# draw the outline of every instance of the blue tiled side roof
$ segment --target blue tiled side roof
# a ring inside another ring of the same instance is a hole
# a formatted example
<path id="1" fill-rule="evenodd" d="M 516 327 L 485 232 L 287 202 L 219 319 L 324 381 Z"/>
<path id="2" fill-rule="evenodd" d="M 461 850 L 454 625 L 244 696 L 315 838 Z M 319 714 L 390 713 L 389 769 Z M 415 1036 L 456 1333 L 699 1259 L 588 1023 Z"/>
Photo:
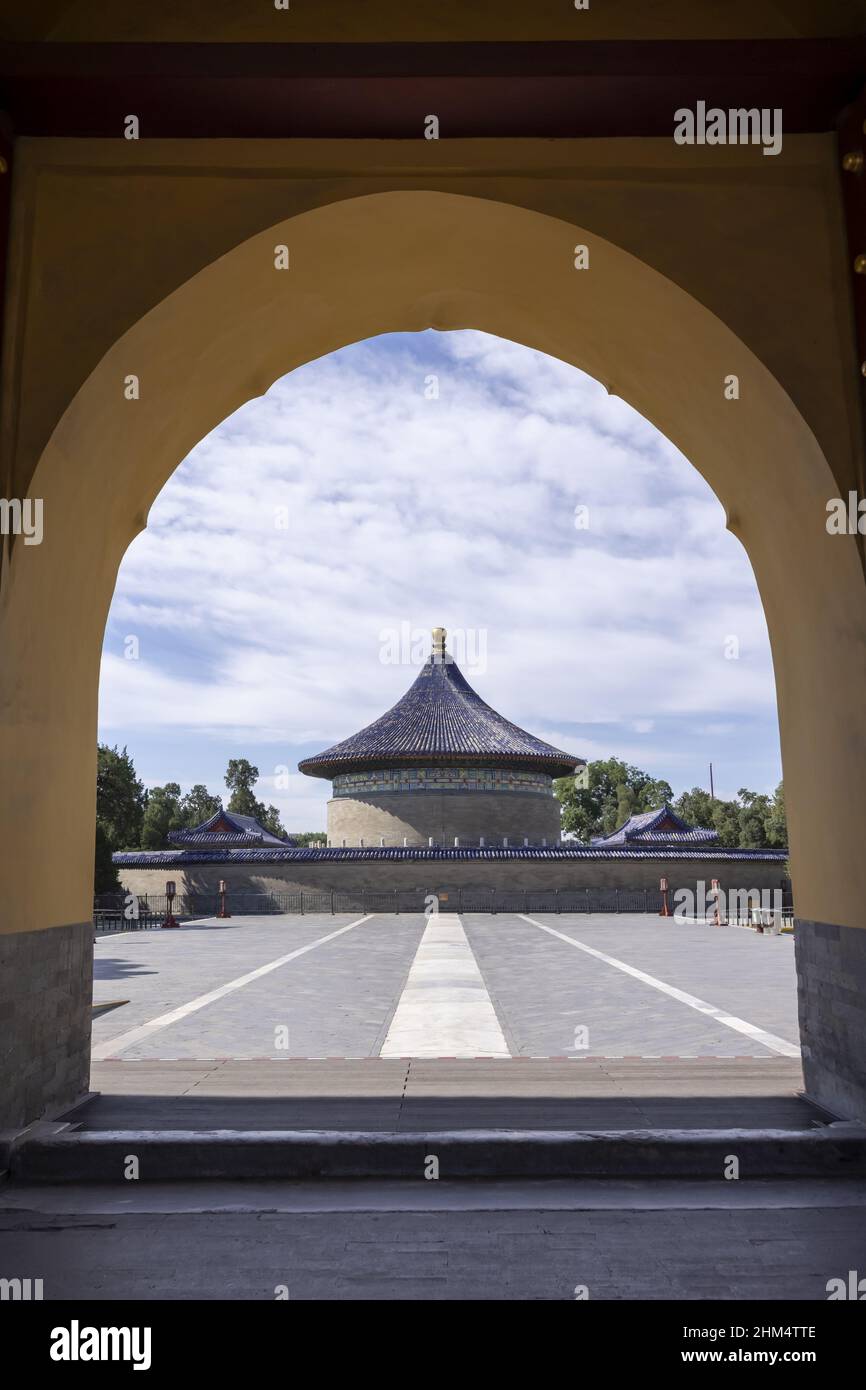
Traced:
<path id="1" fill-rule="evenodd" d="M 219 852 L 197 851 L 146 851 L 112 854 L 113 863 L 119 867 L 180 867 L 199 864 L 299 863 L 367 861 L 449 861 L 454 862 L 523 860 L 572 862 L 578 860 L 650 859 L 661 863 L 674 860 L 725 861 L 753 860 L 784 863 L 789 855 L 786 849 L 745 850 L 709 846 L 705 848 L 659 848 L 580 846 L 564 846 L 558 847 L 473 848 L 373 847 L 315 849 L 310 847 L 279 850 L 252 848 Z"/>
<path id="2" fill-rule="evenodd" d="M 184 846 L 211 846 L 225 848 L 257 845 L 286 847 L 291 841 L 281 839 L 267 830 L 253 817 L 227 811 L 221 807 L 208 819 L 195 828 L 170 831 L 167 838 L 170 844 Z M 213 830 L 222 821 L 233 827 L 231 831 Z"/>
<path id="3" fill-rule="evenodd" d="M 660 808 L 633 815 L 620 827 L 609 835 L 592 838 L 592 845 L 612 847 L 635 843 L 646 843 L 678 845 L 699 844 L 715 844 L 718 840 L 717 831 L 689 825 L 666 803 Z M 659 830 L 658 826 L 667 819 L 674 823 L 674 829 Z"/>
<path id="4" fill-rule="evenodd" d="M 299 762 L 299 770 L 309 775 L 327 777 L 356 768 L 404 763 L 418 765 L 456 759 L 537 767 L 556 777 L 571 774 L 582 760 L 548 744 L 504 718 L 481 699 L 449 656 L 444 661 L 430 657 L 407 692 L 388 712 L 362 730 L 325 751 Z"/>

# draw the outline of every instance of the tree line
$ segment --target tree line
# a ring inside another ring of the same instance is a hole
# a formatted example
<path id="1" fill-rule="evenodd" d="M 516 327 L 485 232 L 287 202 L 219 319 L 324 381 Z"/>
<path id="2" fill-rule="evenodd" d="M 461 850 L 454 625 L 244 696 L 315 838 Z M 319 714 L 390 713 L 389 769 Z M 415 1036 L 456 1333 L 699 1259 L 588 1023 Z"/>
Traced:
<path id="1" fill-rule="evenodd" d="M 553 784 L 562 807 L 562 830 L 583 842 L 618 829 L 631 815 L 658 808 L 666 801 L 687 823 L 717 831 L 722 847 L 751 849 L 786 847 L 787 839 L 783 784 L 770 796 L 741 789 L 733 801 L 716 798 L 697 786 L 674 799 L 671 785 L 613 757 L 588 763 L 585 778 L 565 777 Z M 98 745 L 95 892 L 116 891 L 120 885 L 111 857 L 117 851 L 165 849 L 169 832 L 194 827 L 215 814 L 222 802 L 201 783 L 183 794 L 177 782 L 147 789 L 138 777 L 127 749 Z M 227 810 L 252 817 L 278 838 L 287 837 L 277 808 L 259 801 L 253 792 L 260 770 L 245 758 L 229 759 L 224 780 L 229 793 Z M 294 843 L 305 844 L 323 839 L 323 831 L 293 835 Z"/>
<path id="2" fill-rule="evenodd" d="M 779 784 L 772 796 L 740 789 L 735 800 L 722 800 L 697 787 L 684 791 L 674 800 L 671 785 L 613 757 L 588 763 L 585 778 L 566 777 L 555 781 L 554 787 L 562 806 L 562 830 L 573 834 L 583 843 L 618 829 L 632 815 L 659 808 L 665 801 L 689 824 L 717 831 L 721 846 L 742 849 L 783 848 L 788 846 L 783 784 Z"/>
<path id="3" fill-rule="evenodd" d="M 184 795 L 178 783 L 172 782 L 148 789 L 138 777 L 128 749 L 98 745 L 96 851 L 96 892 L 115 891 L 119 884 L 111 859 L 113 852 L 164 849 L 170 831 L 193 828 L 214 815 L 223 802 L 203 784 L 196 784 Z M 224 781 L 230 794 L 225 809 L 238 814 L 252 816 L 266 829 L 280 838 L 287 836 L 277 809 L 256 799 L 253 789 L 259 777 L 259 769 L 245 758 L 229 759 Z"/>

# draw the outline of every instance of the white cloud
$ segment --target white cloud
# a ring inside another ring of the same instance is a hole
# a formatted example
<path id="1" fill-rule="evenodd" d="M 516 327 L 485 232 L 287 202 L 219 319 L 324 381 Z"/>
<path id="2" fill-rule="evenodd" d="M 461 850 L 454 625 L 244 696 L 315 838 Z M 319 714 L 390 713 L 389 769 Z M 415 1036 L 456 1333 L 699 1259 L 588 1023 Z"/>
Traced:
<path id="1" fill-rule="evenodd" d="M 155 746 L 168 730 L 201 737 L 202 780 L 214 781 L 207 739 L 268 748 L 276 761 L 296 762 L 299 747 L 326 746 L 378 716 L 401 695 L 415 672 L 380 663 L 380 630 L 403 622 L 487 631 L 487 670 L 474 681 L 485 700 L 537 734 L 558 726 L 564 746 L 586 754 L 593 727 L 607 726 L 606 753 L 632 748 L 640 765 L 683 751 L 674 723 L 697 735 L 752 719 L 774 727 L 775 699 L 765 622 L 748 562 L 737 540 L 725 531 L 722 507 L 690 464 L 639 415 L 574 368 L 513 344 L 470 332 L 387 337 L 352 347 L 300 369 L 239 410 L 197 446 L 169 481 L 123 563 L 107 630 L 100 707 L 102 737 Z M 288 799 L 293 823 L 304 810 L 308 779 L 300 778 Z M 134 632 L 140 639 L 141 661 L 123 660 L 123 637 Z M 424 377 L 439 374 L 440 399 L 424 399 Z M 724 660 L 725 640 L 739 637 L 740 660 Z M 574 528 L 578 503 L 589 508 L 589 529 Z M 285 507 L 288 528 L 274 524 Z"/>

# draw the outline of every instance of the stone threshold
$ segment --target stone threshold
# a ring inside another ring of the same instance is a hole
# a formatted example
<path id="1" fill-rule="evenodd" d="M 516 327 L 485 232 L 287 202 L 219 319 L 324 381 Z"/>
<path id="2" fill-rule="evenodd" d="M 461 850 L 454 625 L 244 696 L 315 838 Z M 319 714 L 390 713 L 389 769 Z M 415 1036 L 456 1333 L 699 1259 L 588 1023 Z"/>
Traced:
<path id="1" fill-rule="evenodd" d="M 281 1179 L 454 1178 L 469 1179 L 628 1178 L 725 1178 L 735 1157 L 742 1178 L 825 1177 L 866 1178 L 866 1126 L 850 1122 L 836 1122 L 809 1130 L 767 1129 L 637 1129 L 610 1131 L 467 1129 L 396 1133 L 383 1131 L 91 1130 L 49 1127 L 21 1138 L 10 1153 L 10 1178 L 25 1184 L 69 1182 L 125 1183 L 134 1160 L 136 1182 Z"/>

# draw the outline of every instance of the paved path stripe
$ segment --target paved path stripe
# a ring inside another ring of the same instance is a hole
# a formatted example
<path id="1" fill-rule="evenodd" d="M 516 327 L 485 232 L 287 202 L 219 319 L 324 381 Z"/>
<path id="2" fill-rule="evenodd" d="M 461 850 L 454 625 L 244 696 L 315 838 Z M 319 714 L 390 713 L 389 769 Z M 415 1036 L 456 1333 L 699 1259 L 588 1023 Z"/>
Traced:
<path id="1" fill-rule="evenodd" d="M 517 915 L 524 921 L 665 994 L 728 1027 L 747 1036 L 782 1056 L 799 1058 L 801 1054 L 799 1045 L 792 1044 L 784 1039 L 685 992 L 567 935 L 522 914 Z"/>
<path id="2" fill-rule="evenodd" d="M 456 914 L 432 914 L 429 919 L 419 945 L 387 1035 L 379 1054 L 383 1058 L 474 1058 L 481 1054 L 493 1058 L 511 1055 L 470 943 Z"/>
<path id="3" fill-rule="evenodd" d="M 194 1012 L 235 991 L 307 953 L 333 940 L 372 918 L 375 914 L 368 914 L 347 925 L 313 941 L 207 993 L 199 996 L 181 1006 L 92 1048 L 91 1059 L 97 1061 L 115 1057 L 120 1052 Z"/>

